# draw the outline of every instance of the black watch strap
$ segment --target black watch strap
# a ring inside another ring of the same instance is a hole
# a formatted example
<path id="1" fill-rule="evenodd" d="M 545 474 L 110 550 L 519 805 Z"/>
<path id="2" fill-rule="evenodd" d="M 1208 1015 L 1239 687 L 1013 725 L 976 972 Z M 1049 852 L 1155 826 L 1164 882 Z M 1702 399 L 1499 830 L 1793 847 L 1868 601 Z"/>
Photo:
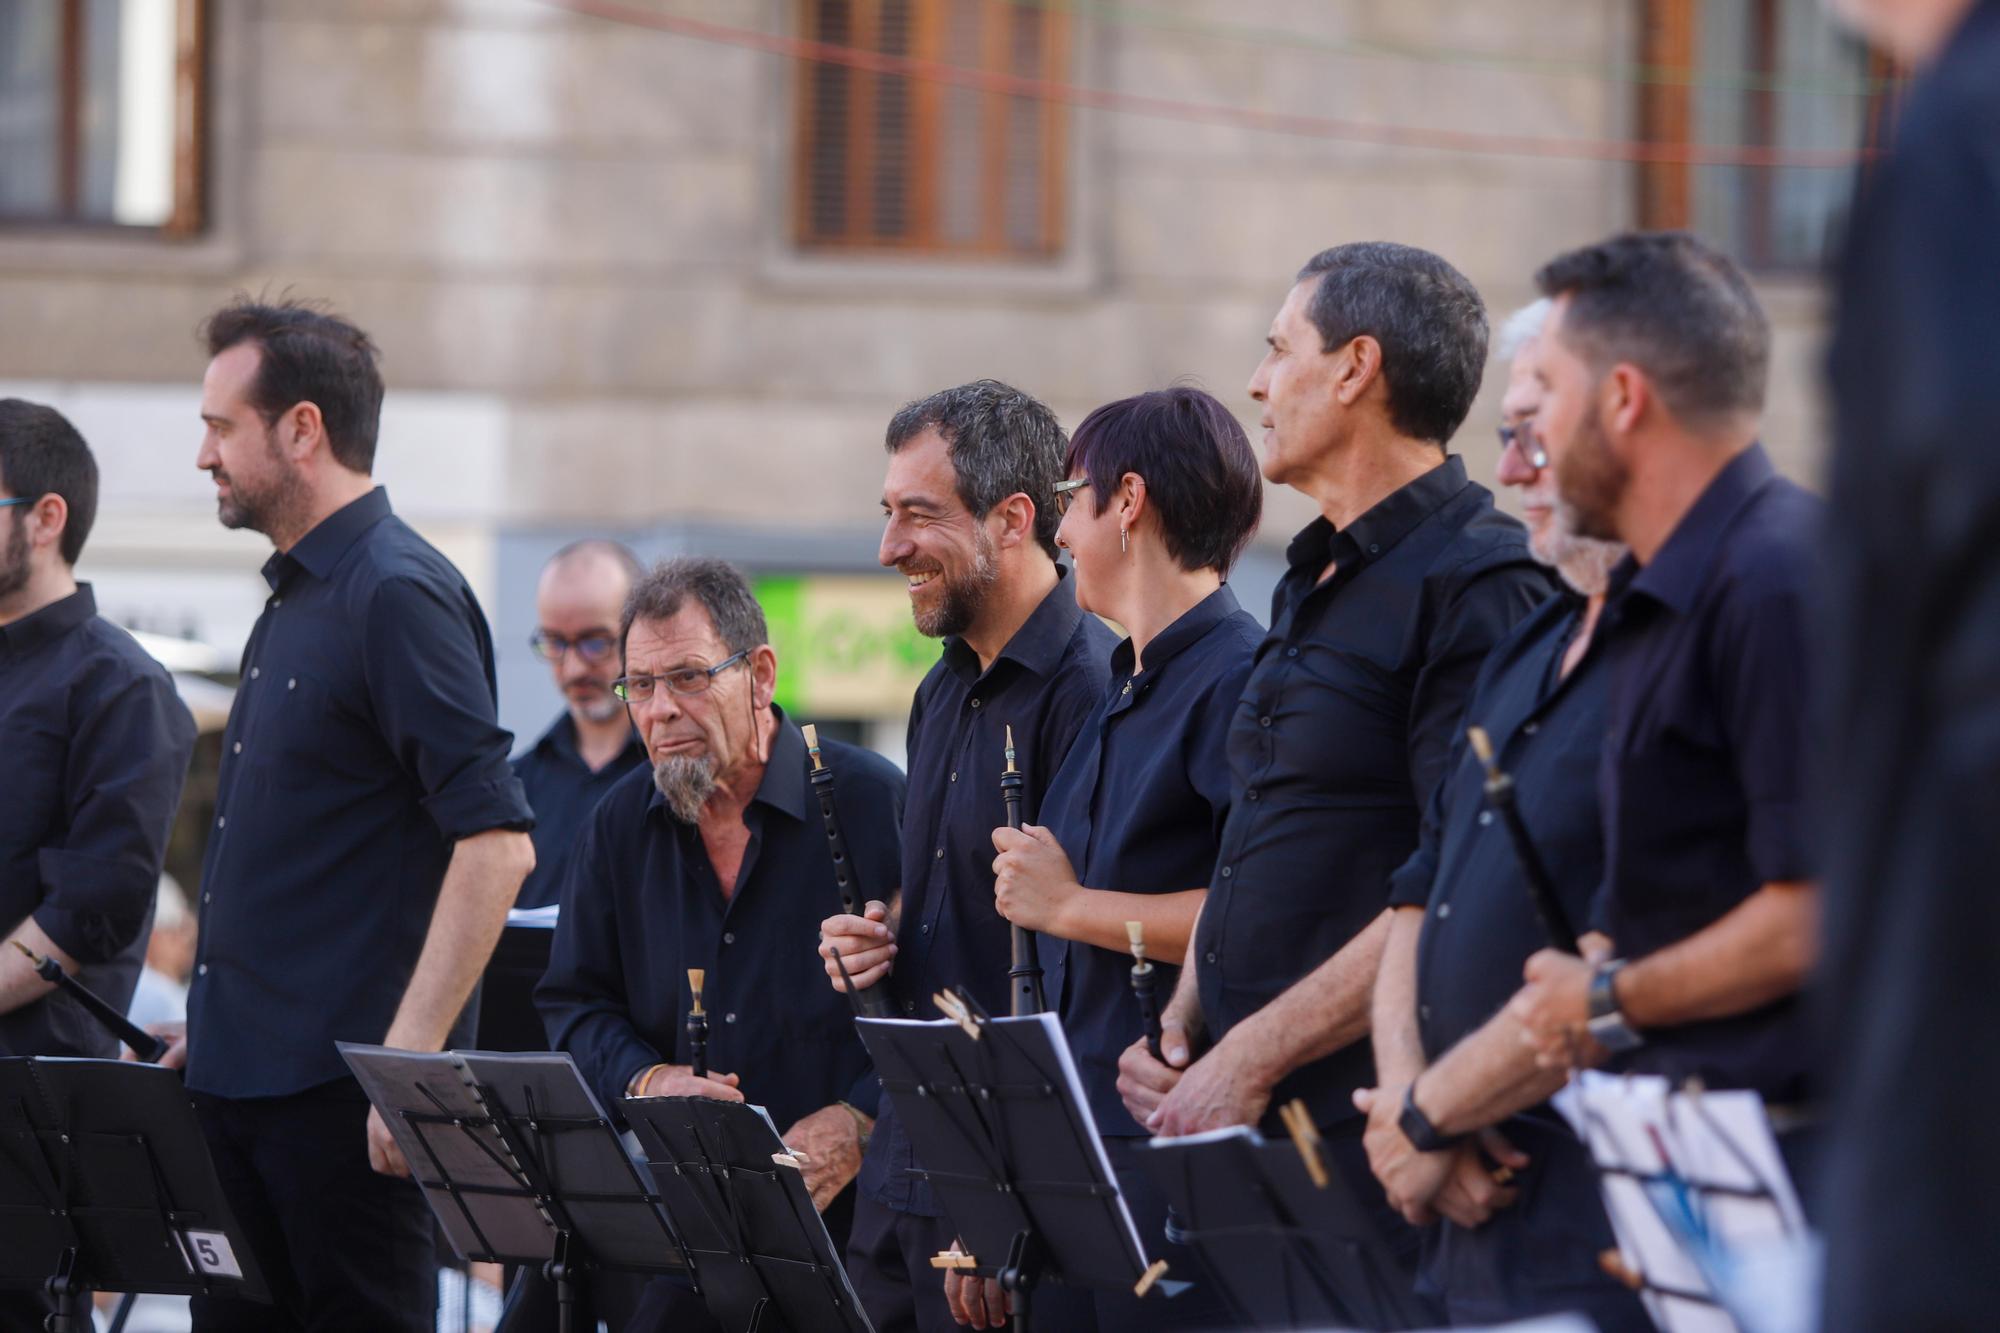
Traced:
<path id="1" fill-rule="evenodd" d="M 1414 1098 L 1415 1079 L 1406 1090 L 1399 1122 L 1400 1130 L 1419 1152 L 1436 1152 L 1446 1150 L 1460 1141 L 1460 1136 L 1442 1135 L 1417 1105 Z"/>

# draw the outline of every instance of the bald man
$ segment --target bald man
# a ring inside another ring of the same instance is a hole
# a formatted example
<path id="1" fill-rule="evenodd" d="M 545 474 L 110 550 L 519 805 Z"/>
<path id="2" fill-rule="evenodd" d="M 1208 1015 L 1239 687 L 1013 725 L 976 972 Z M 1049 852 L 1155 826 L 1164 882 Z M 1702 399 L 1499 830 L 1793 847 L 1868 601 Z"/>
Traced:
<path id="1" fill-rule="evenodd" d="M 517 906 L 548 906 L 558 902 L 572 844 L 596 803 L 619 778 L 646 759 L 623 704 L 610 689 L 620 670 L 619 627 L 626 597 L 641 567 L 635 556 L 619 542 L 587 539 L 562 548 L 545 564 L 537 587 L 537 629 L 530 644 L 548 665 L 567 708 L 533 746 L 513 761 L 537 820 L 533 834 L 537 866 L 522 887 Z"/>

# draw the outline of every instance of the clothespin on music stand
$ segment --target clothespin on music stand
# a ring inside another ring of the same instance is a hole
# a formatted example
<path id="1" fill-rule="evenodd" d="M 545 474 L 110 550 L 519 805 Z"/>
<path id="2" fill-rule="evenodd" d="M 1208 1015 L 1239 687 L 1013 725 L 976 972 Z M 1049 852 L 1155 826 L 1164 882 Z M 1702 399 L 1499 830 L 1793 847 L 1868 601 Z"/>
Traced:
<path id="1" fill-rule="evenodd" d="M 933 1001 L 940 1012 L 960 1026 L 974 1041 L 982 1037 L 982 1028 L 978 1019 L 959 997 L 948 991 L 941 991 L 934 994 Z"/>
<path id="2" fill-rule="evenodd" d="M 1144 1298 L 1153 1287 L 1169 1270 L 1168 1260 L 1160 1259 L 1151 1264 L 1133 1288 L 1133 1295 L 1138 1298 Z"/>
<path id="3" fill-rule="evenodd" d="M 977 1267 L 976 1256 L 963 1252 L 955 1246 L 952 1250 L 942 1251 L 933 1256 L 929 1262 L 932 1269 L 952 1271 L 974 1271 Z"/>
<path id="4" fill-rule="evenodd" d="M 1330 1182 L 1320 1151 L 1323 1141 L 1303 1101 L 1296 1099 L 1279 1108 L 1280 1117 L 1300 1154 L 1309 1176 L 1317 1188 L 1327 1189 Z"/>

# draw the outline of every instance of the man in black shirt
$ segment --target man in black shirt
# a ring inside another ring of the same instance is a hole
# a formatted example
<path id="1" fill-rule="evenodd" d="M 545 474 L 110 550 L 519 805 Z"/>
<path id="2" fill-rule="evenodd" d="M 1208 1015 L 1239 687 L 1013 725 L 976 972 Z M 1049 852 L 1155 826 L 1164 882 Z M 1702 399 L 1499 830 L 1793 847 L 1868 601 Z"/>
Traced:
<path id="1" fill-rule="evenodd" d="M 943 657 L 920 685 L 911 709 L 907 750 L 912 791 L 904 817 L 900 896 L 883 883 L 863 885 L 884 894 L 863 919 L 840 914 L 823 923 L 822 954 L 838 949 L 857 985 L 886 984 L 901 1015 L 931 1017 L 930 995 L 951 985 L 965 986 L 991 1014 L 1009 1013 L 1010 927 L 995 911 L 992 830 L 1006 823 L 999 787 L 1005 728 L 1012 725 L 1023 779 L 1023 818 L 1035 822 L 1043 794 L 1106 687 L 1115 637 L 1099 620 L 1080 611 L 1066 573 L 1055 564 L 1056 484 L 1061 478 L 1068 443 L 1052 412 L 1024 392 L 983 380 L 905 406 L 890 423 L 881 562 L 906 576 L 918 630 L 945 638 Z M 932 1189 L 912 1173 L 918 1165 L 890 1098 L 864 1164 L 848 1263 L 860 1298 L 881 1333 L 955 1328 L 931 1257 L 954 1238 Z M 1037 1299 L 1057 1323 L 1056 1295 Z M 998 1284 L 989 1283 L 987 1297 L 998 1315 Z"/>
<path id="2" fill-rule="evenodd" d="M 1817 897 L 1806 811 L 1805 723 L 1812 657 L 1804 632 L 1822 504 L 1775 473 L 1757 438 L 1769 358 L 1769 326 L 1744 276 L 1724 257 L 1685 233 L 1627 234 L 1556 258 L 1537 277 L 1554 304 L 1539 354 L 1543 398 L 1534 431 L 1556 469 L 1561 498 L 1582 534 L 1625 542 L 1631 553 L 1614 573 L 1598 633 L 1607 656 L 1606 737 L 1598 783 L 1606 864 L 1590 925 L 1609 936 L 1615 957 L 1591 960 L 1545 948 L 1530 959 L 1512 1010 L 1552 1069 L 1623 1053 L 1622 1069 L 1760 1092 L 1772 1109 L 1781 1144 L 1793 1156 L 1810 1058 L 1796 995 L 1814 958 Z"/>
<path id="3" fill-rule="evenodd" d="M 1488 344 L 1484 307 L 1469 281 L 1436 255 L 1395 244 L 1341 246 L 1315 257 L 1301 272 L 1273 323 L 1250 392 L 1264 407 L 1266 477 L 1313 496 L 1323 514 L 1297 535 L 1228 744 L 1234 797 L 1187 967 L 1163 1017 L 1165 1065 L 1136 1044 L 1120 1063 L 1135 1116 L 1172 1136 L 1262 1119 L 1273 1103 L 1303 1097 L 1355 1189 L 1378 1203 L 1351 1094 L 1376 1082 L 1367 1041 L 1370 996 L 1388 926 L 1390 877 L 1417 846 L 1420 813 L 1453 748 L 1467 691 L 1487 651 L 1552 588 L 1528 550 L 1524 531 L 1444 448 L 1472 405 Z M 1383 1207 L 1384 1222 L 1406 1249 L 1414 1242 Z M 1188 1064 L 1202 1037 L 1208 1051 Z"/>
<path id="4" fill-rule="evenodd" d="M 1414 1223 L 1439 1222 L 1425 1236 L 1422 1287 L 1456 1324 L 1490 1324 L 1565 1311 L 1588 1313 L 1600 1330 L 1650 1330 L 1652 1324 L 1634 1294 L 1602 1273 L 1597 1256 L 1614 1244 L 1587 1151 L 1545 1100 L 1565 1081 L 1565 1072 L 1541 1070 L 1507 1008 L 1527 959 L 1549 940 L 1518 857 L 1485 794 L 1484 769 L 1462 739 L 1428 807 L 1419 848 L 1393 880 L 1394 916 L 1376 985 L 1372 1035 L 1380 1087 L 1356 1095 L 1370 1118 L 1364 1146 L 1393 1206 Z M 1536 341 L 1549 304 L 1545 299 L 1517 314 L 1503 335 L 1516 343 L 1503 412 L 1498 480 L 1519 488 L 1535 556 L 1558 571 L 1568 589 L 1532 612 L 1488 657 L 1466 707 L 1465 721 L 1485 728 L 1516 785 L 1518 806 L 1555 887 L 1562 914 L 1572 931 L 1587 921 L 1604 860 L 1594 783 L 1604 736 L 1605 657 L 1594 633 L 1621 545 L 1577 536 L 1558 509 L 1553 468 L 1530 432 L 1540 401 Z"/>
<path id="5" fill-rule="evenodd" d="M 216 819 L 206 846 L 197 963 L 189 1001 L 186 1077 L 233 1210 L 254 1240 L 278 1309 L 220 1297 L 193 1300 L 195 1329 L 351 1328 L 429 1330 L 436 1292 L 432 1218 L 393 1142 L 334 1048 L 341 1039 L 431 1052 L 469 1040 L 472 991 L 532 860 L 531 815 L 507 761 L 509 736 L 497 726 L 493 651 L 484 616 L 458 571 L 391 513 L 387 494 L 370 479 L 383 388 L 372 342 L 353 325 L 305 306 L 241 303 L 211 318 L 201 412 L 207 429 L 196 463 L 215 478 L 221 522 L 264 532 L 277 550 L 262 569 L 272 592 L 244 650 L 241 685 L 225 732 Z"/>
<path id="6" fill-rule="evenodd" d="M 129 1006 L 141 967 L 165 849 L 195 739 L 194 723 L 165 670 L 124 631 L 97 615 L 92 590 L 72 573 L 94 520 L 98 487 L 97 466 L 84 440 L 55 409 L 15 399 L 0 400 L 0 748 L 9 772 L 7 800 L 0 801 L 0 931 L 40 955 L 52 958 L 122 1013 Z M 117 1056 L 119 1044 L 79 1003 L 40 978 L 16 948 L 0 946 L 0 1056 Z"/>
<path id="7" fill-rule="evenodd" d="M 1830 362 L 1837 439 L 1829 475 L 1832 538 L 1822 546 L 1829 624 L 1820 785 L 1828 844 L 1822 1042 L 1834 1114 L 1821 1191 L 1826 1237 L 1825 1328 L 1836 1331 L 1991 1327 L 2000 1291 L 1990 1250 L 2000 1227 L 2000 1152 L 1989 1118 L 2000 1097 L 2000 1064 L 1987 1056 L 2000 1020 L 1993 942 L 2000 937 L 2000 786 L 1993 735 L 2000 713 L 2000 551 L 1993 516 L 2000 489 L 2000 0 L 1843 0 L 1841 6 L 1917 80 L 1896 99 L 1898 123 L 1889 155 L 1866 173 L 1838 276 L 1838 318 Z"/>
<path id="8" fill-rule="evenodd" d="M 645 750 L 611 684 L 620 669 L 618 628 L 628 594 L 642 567 L 624 545 L 606 540 L 585 540 L 563 547 L 543 567 L 536 593 L 538 627 L 530 643 L 550 669 L 567 707 L 540 739 L 512 762 L 534 815 L 535 868 L 523 885 L 516 906 L 546 907 L 557 902 L 571 851 L 593 808 L 622 776 L 645 763 Z"/>
<path id="9" fill-rule="evenodd" d="M 840 896 L 819 816 L 808 791 L 808 751 L 798 727 L 773 704 L 778 665 L 762 612 L 740 572 L 720 561 L 685 557 L 660 565 L 635 584 L 620 626 L 624 672 L 618 681 L 651 762 L 618 782 L 589 818 L 566 877 L 550 968 L 536 993 L 553 1049 L 568 1051 L 607 1108 L 626 1096 L 707 1096 L 762 1105 L 807 1162 L 804 1177 L 815 1198 L 838 1241 L 847 1230 L 848 1191 L 872 1127 L 880 1090 L 844 999 L 819 983 L 820 964 L 802 942 Z M 905 781 L 891 763 L 865 750 L 825 740 L 845 841 L 862 883 L 889 884 L 896 873 Z M 653 1280 L 628 1330 L 715 1327 L 689 1284 L 666 1278 Z M 704 1008 L 712 1014 L 705 1078 L 694 1077 L 684 1027 L 692 1000 L 687 969 L 704 969 Z"/>

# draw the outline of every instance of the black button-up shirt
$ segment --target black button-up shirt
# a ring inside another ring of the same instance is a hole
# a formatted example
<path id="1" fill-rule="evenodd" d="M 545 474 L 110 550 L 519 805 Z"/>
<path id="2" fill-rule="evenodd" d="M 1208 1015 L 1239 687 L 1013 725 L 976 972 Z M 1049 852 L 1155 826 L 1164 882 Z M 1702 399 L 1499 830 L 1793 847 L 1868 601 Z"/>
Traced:
<path id="1" fill-rule="evenodd" d="M 1232 723 L 1228 752 L 1235 795 L 1194 946 L 1203 1016 L 1217 1039 L 1341 949 L 1386 908 L 1391 875 L 1416 848 L 1422 807 L 1448 761 L 1467 693 L 1487 652 L 1553 588 L 1549 574 L 1530 558 L 1522 525 L 1495 509 L 1489 491 L 1467 479 L 1462 460 L 1454 456 L 1386 498 L 1343 530 L 1317 518 L 1294 539 L 1274 600 L 1272 624 Z M 1282 1080 L 1272 1105 L 1303 1096 L 1322 1125 L 1354 1118 L 1350 1092 L 1374 1082 L 1372 1054 L 1363 1040 Z"/>
<path id="2" fill-rule="evenodd" d="M 654 1063 L 689 1063 L 685 1021 L 692 1005 L 686 969 L 703 968 L 708 1069 L 739 1074 L 746 1100 L 766 1107 L 781 1130 L 813 1111 L 842 1100 L 873 1113 L 880 1088 L 854 1026 L 849 1001 L 829 986 L 815 948 L 820 923 L 841 905 L 819 812 L 808 791 L 806 744 L 797 726 L 781 715 L 769 762 L 744 818 L 751 835 L 733 892 L 725 897 L 696 826 L 676 819 L 645 768 L 628 772 L 590 815 L 566 876 L 549 967 L 534 995 L 553 1048 L 569 1052 L 602 1102 L 614 1111 L 633 1076 Z M 845 842 L 863 884 L 886 885 L 895 872 L 906 782 L 894 765 L 870 751 L 823 739 Z"/>
<path id="3" fill-rule="evenodd" d="M 1608 727 L 1599 780 L 1607 874 L 1592 923 L 1610 934 L 1621 957 L 1638 958 L 1686 938 L 1719 919 L 1768 882 L 1806 880 L 1813 876 L 1804 731 L 1809 697 L 1808 601 L 1823 504 L 1775 472 L 1762 446 L 1752 446 L 1719 473 L 1647 566 L 1628 559 L 1615 571 L 1602 625 L 1610 672 Z M 1802 1098 L 1810 1052 L 1798 1002 L 1789 998 L 1740 1016 L 1648 1031 L 1628 1067 L 1678 1079 L 1699 1075 L 1712 1088 L 1751 1088 L 1783 1102 Z"/>
<path id="4" fill-rule="evenodd" d="M 1602 638 L 1597 635 L 1568 677 L 1558 677 L 1562 657 L 1581 625 L 1583 599 L 1565 592 L 1539 606 L 1487 659 L 1464 712 L 1464 723 L 1485 727 L 1495 745 L 1500 765 L 1515 778 L 1517 808 L 1550 874 L 1572 930 L 1586 931 L 1602 877 L 1603 841 L 1595 786 L 1605 732 L 1606 673 Z M 1418 949 L 1418 1015 L 1425 1055 L 1432 1061 L 1483 1024 L 1520 989 L 1526 958 L 1548 944 L 1505 825 L 1485 799 L 1483 769 L 1462 737 L 1428 807 L 1418 850 L 1392 878 L 1391 904 L 1426 908 Z"/>
<path id="5" fill-rule="evenodd" d="M 76 977 L 122 1012 L 129 1005 L 142 962 L 168 836 L 185 779 L 197 731 L 167 672 L 124 631 L 98 616 L 89 584 L 0 629 L 0 758 L 8 773 L 0 809 L 0 931 L 30 917 L 65 952 L 82 964 Z M 0 1016 L 0 1055 L 117 1056 L 118 1042 L 69 995 L 59 991 Z"/>
<path id="6" fill-rule="evenodd" d="M 387 492 L 378 488 L 329 516 L 262 570 L 272 593 L 246 644 L 238 693 L 226 728 L 215 824 L 209 831 L 204 867 L 198 961 L 189 1000 L 189 1087 L 224 1097 L 286 1095 L 348 1076 L 335 1041 L 380 1042 L 390 1027 L 424 943 L 454 840 L 497 828 L 527 830 L 533 820 L 507 760 L 511 737 L 497 725 L 494 657 L 486 621 L 469 587 L 446 559 L 391 513 Z M 469 1039 L 473 1005 L 452 1037 Z"/>
<path id="7" fill-rule="evenodd" d="M 1103 692 L 1116 636 L 1099 620 L 1078 608 L 1067 570 L 1058 569 L 1060 580 L 984 672 L 975 651 L 956 637 L 946 639 L 940 661 L 921 682 L 911 706 L 907 750 L 913 790 L 904 818 L 898 955 L 886 986 L 906 1017 L 932 1017 L 931 995 L 951 985 L 963 985 L 993 1015 L 1010 1012 L 1010 927 L 994 908 L 992 830 L 1006 823 L 1000 788 L 1006 726 L 1013 727 L 1022 782 L 1023 822 L 1038 822 L 1044 793 Z M 928 1185 L 910 1176 L 914 1155 L 889 1098 L 859 1180 L 865 1195 L 898 1211 L 940 1215 L 941 1209 Z M 868 896 L 881 896 L 874 884 L 862 881 Z"/>
<path id="8" fill-rule="evenodd" d="M 1596 635 L 1568 677 L 1559 676 L 1561 659 L 1581 626 L 1584 600 L 1566 592 L 1538 606 L 1487 658 L 1465 708 L 1464 723 L 1487 729 L 1503 766 L 1516 780 L 1516 804 L 1554 884 L 1572 930 L 1585 929 L 1603 872 L 1602 833 L 1595 783 L 1604 736 L 1608 674 L 1602 638 Z M 1426 810 L 1420 846 L 1391 881 L 1393 905 L 1426 909 L 1418 944 L 1416 1001 L 1426 1060 L 1435 1061 L 1497 1013 L 1520 987 L 1526 958 L 1548 943 L 1507 830 L 1484 796 L 1484 770 L 1461 738 Z M 1521 1199 L 1474 1230 L 1444 1220 L 1425 1240 L 1424 1267 L 1427 1289 L 1447 1295 L 1454 1317 L 1495 1319 L 1553 1307 L 1591 1292 L 1591 1313 L 1608 1327 L 1646 1327 L 1638 1301 L 1601 1273 L 1597 1255 L 1613 1242 L 1586 1149 L 1546 1104 L 1510 1117 L 1500 1130 L 1533 1161 Z"/>
<path id="9" fill-rule="evenodd" d="M 558 902 L 569 858 L 591 811 L 622 776 L 647 762 L 646 750 L 635 732 L 628 732 L 626 747 L 602 768 L 592 771 L 578 751 L 574 719 L 565 711 L 530 749 L 514 759 L 513 765 L 536 821 L 532 837 L 536 858 L 535 868 L 524 882 L 516 904 L 520 908 L 542 907 Z"/>
<path id="10" fill-rule="evenodd" d="M 1144 670 L 1134 676 L 1131 640 L 1119 644 L 1111 661 L 1111 685 L 1053 781 L 1039 819 L 1061 843 L 1081 884 L 1091 889 L 1133 893 L 1171 893 L 1206 887 L 1231 799 L 1225 736 L 1264 629 L 1225 586 L 1188 611 L 1146 645 Z M 1043 934 L 1038 937 L 1048 999 L 1061 1015 L 1100 1133 L 1121 1137 L 1146 1134 L 1126 1110 L 1116 1088 L 1118 1056 L 1141 1034 L 1128 954 Z M 1180 968 L 1155 963 L 1157 1001 L 1164 1007 Z"/>

